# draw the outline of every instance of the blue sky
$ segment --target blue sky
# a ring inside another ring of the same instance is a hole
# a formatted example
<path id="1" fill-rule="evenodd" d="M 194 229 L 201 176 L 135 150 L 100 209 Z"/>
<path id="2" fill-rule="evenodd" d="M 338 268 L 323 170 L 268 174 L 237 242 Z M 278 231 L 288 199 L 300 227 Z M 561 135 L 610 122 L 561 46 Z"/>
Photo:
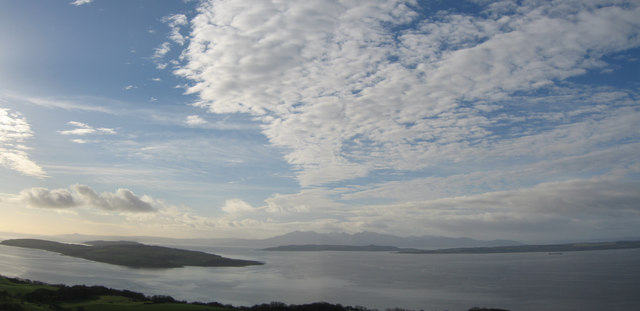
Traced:
<path id="1" fill-rule="evenodd" d="M 315 1 L 93 1 L 17 1 L 0 3 L 0 214 L 0 231 L 47 234 L 70 233 L 183 237 L 265 237 L 297 230 L 354 232 L 371 231 L 401 235 L 436 235 L 535 240 L 637 237 L 640 223 L 639 143 L 640 113 L 640 1 Z"/>

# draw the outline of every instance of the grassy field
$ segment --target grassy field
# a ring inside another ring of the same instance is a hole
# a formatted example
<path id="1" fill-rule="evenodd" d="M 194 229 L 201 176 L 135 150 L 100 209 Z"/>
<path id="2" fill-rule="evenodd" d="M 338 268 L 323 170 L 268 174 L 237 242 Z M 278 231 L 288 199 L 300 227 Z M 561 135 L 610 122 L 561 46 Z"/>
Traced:
<path id="1" fill-rule="evenodd" d="M 229 305 L 224 305 L 216 302 L 204 303 L 191 303 L 176 301 L 168 296 L 155 296 L 147 297 L 142 294 L 125 290 L 116 290 L 100 286 L 90 286 L 78 285 L 74 286 L 58 285 L 52 285 L 0 276 L 0 311 L 152 311 L 287 311 L 375 311 L 360 307 L 353 307 L 321 302 L 298 305 L 289 305 L 278 302 L 274 302 L 246 307 L 237 307 Z M 392 309 L 399 311 L 403 309 Z"/>
<path id="2" fill-rule="evenodd" d="M 289 305 L 279 302 L 274 302 L 246 307 L 237 307 L 230 305 L 225 305 L 215 302 L 205 303 L 191 303 L 176 301 L 168 296 L 153 296 L 149 297 L 142 294 L 126 290 L 117 290 L 99 286 L 90 286 L 78 285 L 74 286 L 54 285 L 0 276 L 0 311 L 377 311 L 358 306 L 354 307 L 320 302 L 298 305 Z M 468 311 L 509 311 L 504 309 L 483 308 L 474 307 Z M 392 308 L 385 311 L 410 311 L 398 308 Z"/>
<path id="3" fill-rule="evenodd" d="M 174 310 L 197 311 L 208 311 L 239 310 L 233 307 L 218 306 L 198 304 L 190 304 L 182 302 L 171 302 L 172 298 L 168 297 L 145 297 L 141 294 L 125 291 L 121 291 L 98 287 L 51 285 L 16 279 L 0 277 L 0 310 L 5 311 L 111 311 L 119 310 L 164 311 Z M 98 293 L 96 295 L 86 294 L 92 292 Z"/>

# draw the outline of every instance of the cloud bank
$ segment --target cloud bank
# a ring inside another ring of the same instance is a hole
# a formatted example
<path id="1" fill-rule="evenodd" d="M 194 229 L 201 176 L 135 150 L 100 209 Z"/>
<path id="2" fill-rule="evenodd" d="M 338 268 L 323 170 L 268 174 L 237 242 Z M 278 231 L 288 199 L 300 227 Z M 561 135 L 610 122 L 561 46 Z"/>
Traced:
<path id="1" fill-rule="evenodd" d="M 556 182 L 543 183 L 531 188 L 491 192 L 475 195 L 452 197 L 435 200 L 374 207 L 371 216 L 362 215 L 354 218 L 372 229 L 379 225 L 403 232 L 402 226 L 423 226 L 445 235 L 465 235 L 485 238 L 506 237 L 525 240 L 540 239 L 540 240 L 585 239 L 597 237 L 629 237 L 640 223 L 640 184 L 636 181 L 624 180 L 608 177 L 585 180 L 581 179 Z M 406 233 L 410 235 L 410 230 L 405 229 Z"/>
<path id="2" fill-rule="evenodd" d="M 174 72 L 194 82 L 187 92 L 199 95 L 198 105 L 213 113 L 248 113 L 263 123 L 263 132 L 272 144 L 286 150 L 286 160 L 297 169 L 297 179 L 303 187 L 367 177 L 378 170 L 417 171 L 452 163 L 492 161 L 496 156 L 508 159 L 532 155 L 531 162 L 544 161 L 560 156 L 573 156 L 598 149 L 607 141 L 623 144 L 636 135 L 629 131 L 639 125 L 638 94 L 631 91 L 599 89 L 573 85 L 569 78 L 609 69 L 604 56 L 640 46 L 640 8 L 635 2 L 577 1 L 526 2 L 517 7 L 512 1 L 476 2 L 479 11 L 472 14 L 453 10 L 426 13 L 420 8 L 427 3 L 411 1 L 329 1 L 305 3 L 294 1 L 211 1 L 202 3 L 191 23 L 192 30 L 187 48 L 182 52 L 183 64 Z"/>
<path id="3" fill-rule="evenodd" d="M 89 187 L 85 185 L 76 184 L 67 189 L 55 189 L 51 190 L 39 187 L 22 190 L 17 197 L 17 200 L 25 203 L 33 207 L 59 209 L 71 208 L 83 206 L 109 211 L 114 211 L 134 213 L 145 212 L 155 212 L 156 210 L 152 205 L 153 199 L 147 196 L 139 197 L 130 190 L 126 189 L 119 189 L 114 193 L 106 192 L 99 194 Z"/>
<path id="4" fill-rule="evenodd" d="M 438 199 L 387 204 L 343 205 L 331 199 L 332 191 L 317 189 L 289 195 L 275 195 L 267 199 L 264 206 L 253 206 L 240 199 L 228 199 L 221 208 L 223 214 L 206 218 L 184 208 L 166 207 L 153 214 L 130 214 L 127 219 L 130 223 L 147 227 L 160 226 L 178 231 L 191 231 L 195 236 L 209 232 L 217 232 L 223 235 L 231 235 L 238 230 L 252 231 L 246 235 L 262 237 L 295 230 L 326 232 L 347 232 L 352 233 L 364 231 L 384 232 L 397 235 L 440 235 L 457 237 L 468 236 L 484 239 L 506 238 L 525 241 L 540 240 L 581 240 L 595 238 L 609 238 L 632 237 L 640 223 L 640 182 L 609 176 L 589 179 L 577 179 L 560 182 L 542 183 L 534 187 Z"/>

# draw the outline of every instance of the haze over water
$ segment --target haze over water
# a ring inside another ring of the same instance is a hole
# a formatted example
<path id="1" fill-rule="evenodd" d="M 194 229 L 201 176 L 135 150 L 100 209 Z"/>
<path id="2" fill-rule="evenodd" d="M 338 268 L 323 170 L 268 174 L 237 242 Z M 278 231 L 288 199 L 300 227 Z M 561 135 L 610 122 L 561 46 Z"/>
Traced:
<path id="1" fill-rule="evenodd" d="M 170 295 L 180 300 L 209 302 L 213 301 L 236 305 L 249 305 L 279 301 L 291 304 L 300 304 L 321 301 L 381 309 L 396 307 L 418 310 L 465 310 L 474 306 L 497 307 L 515 310 L 632 310 L 640 305 L 640 298 L 637 294 L 640 289 L 640 250 L 573 252 L 555 256 L 544 253 L 501 254 L 417 255 L 387 253 L 335 252 L 269 252 L 246 249 L 199 247 L 194 248 L 230 257 L 264 261 L 267 265 L 238 268 L 206 268 L 192 267 L 169 269 L 134 269 L 88 261 L 38 250 L 0 246 L 0 270 L 4 275 L 54 283 L 98 285 L 141 292 L 148 295 Z"/>

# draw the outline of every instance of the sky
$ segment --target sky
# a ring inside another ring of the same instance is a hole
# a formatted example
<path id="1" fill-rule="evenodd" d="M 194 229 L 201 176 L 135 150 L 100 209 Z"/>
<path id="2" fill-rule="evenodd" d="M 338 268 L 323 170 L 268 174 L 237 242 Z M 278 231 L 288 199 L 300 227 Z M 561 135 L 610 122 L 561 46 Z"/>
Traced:
<path id="1" fill-rule="evenodd" d="M 403 236 L 428 235 L 528 241 L 640 237 L 640 1 L 594 0 L 537 1 L 339 0 L 315 1 L 263 0 L 214 0 L 204 1 L 106 0 L 46 1 L 0 1 L 0 232 L 39 234 L 80 234 L 190 238 L 244 237 L 263 238 L 294 231 L 347 232 L 369 231 Z"/>

